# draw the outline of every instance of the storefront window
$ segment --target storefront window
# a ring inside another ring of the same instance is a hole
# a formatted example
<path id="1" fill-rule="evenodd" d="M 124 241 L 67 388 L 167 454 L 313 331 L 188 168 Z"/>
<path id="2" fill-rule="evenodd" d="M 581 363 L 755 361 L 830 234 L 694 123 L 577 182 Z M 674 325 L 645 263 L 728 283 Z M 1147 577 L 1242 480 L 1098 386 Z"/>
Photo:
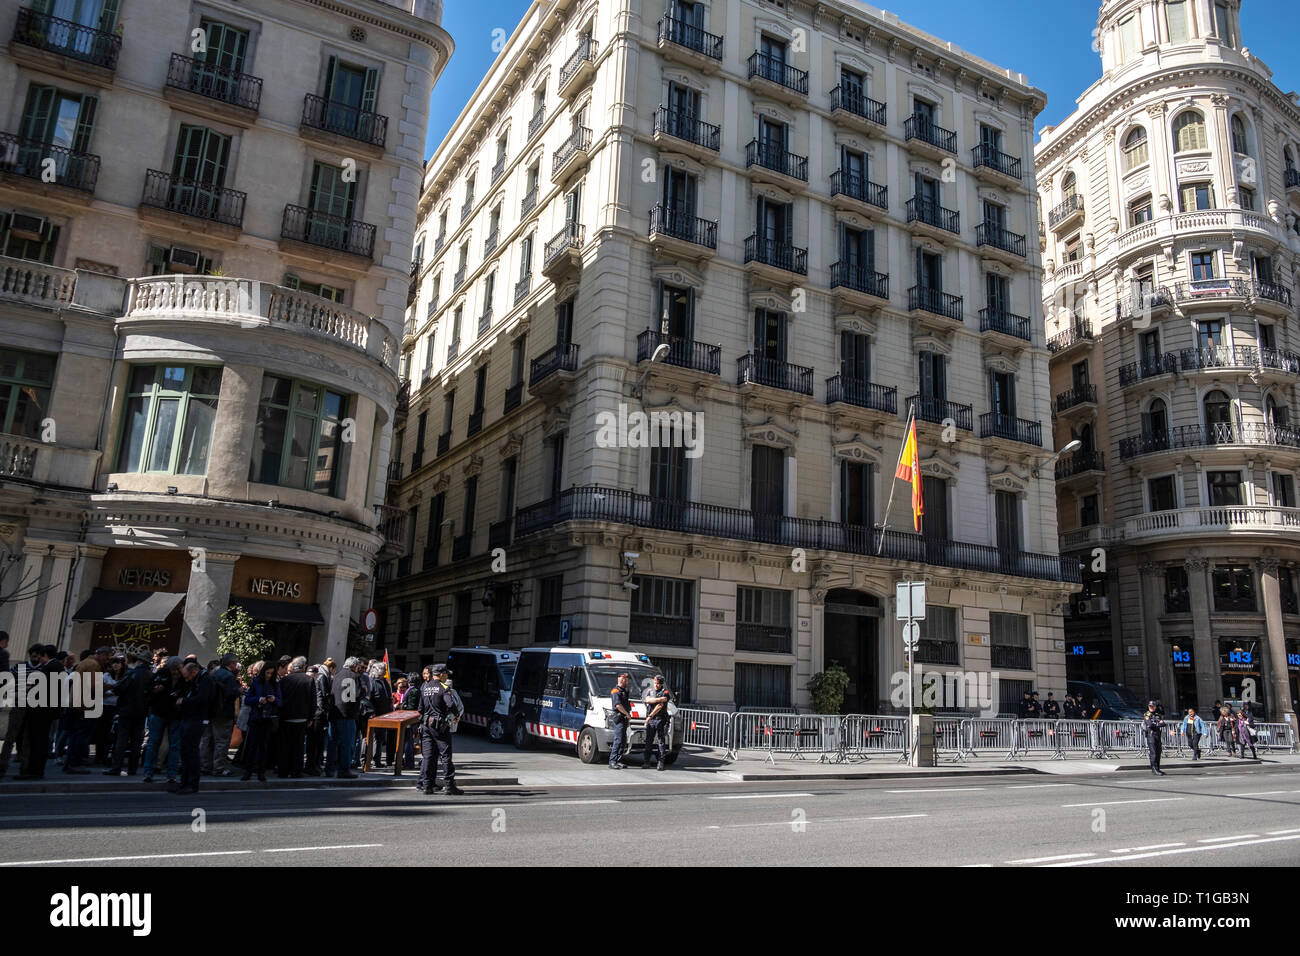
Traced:
<path id="1" fill-rule="evenodd" d="M 1213 573 L 1213 588 L 1215 611 L 1247 611 L 1252 612 L 1257 610 L 1253 572 L 1251 568 L 1244 566 L 1215 566 Z"/>
<path id="2" fill-rule="evenodd" d="M 1235 638 L 1219 640 L 1219 659 L 1224 703 L 1235 701 L 1249 706 L 1257 716 L 1266 713 L 1265 687 L 1261 677 L 1261 669 L 1259 655 L 1260 642 L 1254 638 Z"/>
<path id="3" fill-rule="evenodd" d="M 222 368 L 149 365 L 132 367 L 118 470 L 125 472 L 154 472 L 191 475 L 206 475 L 222 375 Z"/>
<path id="4" fill-rule="evenodd" d="M 42 423 L 48 415 L 55 364 L 55 356 L 5 349 L 0 349 L 0 432 L 40 440 L 42 433 Z"/>
<path id="5" fill-rule="evenodd" d="M 263 381 L 250 469 L 250 481 L 301 489 L 334 496 L 339 470 L 338 454 L 341 422 L 344 416 L 345 396 L 315 384 L 266 375 Z"/>

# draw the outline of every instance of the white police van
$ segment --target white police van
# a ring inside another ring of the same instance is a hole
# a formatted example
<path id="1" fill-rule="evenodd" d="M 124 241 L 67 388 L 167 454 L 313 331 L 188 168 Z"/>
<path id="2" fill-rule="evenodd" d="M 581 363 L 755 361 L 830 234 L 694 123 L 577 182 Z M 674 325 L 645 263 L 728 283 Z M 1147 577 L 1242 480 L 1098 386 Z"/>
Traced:
<path id="1" fill-rule="evenodd" d="M 509 703 L 511 733 L 516 747 L 526 748 L 535 740 L 572 743 L 583 763 L 596 763 L 611 750 L 614 733 L 611 694 L 620 673 L 628 673 L 632 716 L 628 732 L 628 750 L 644 747 L 646 709 L 642 698 L 656 675 L 662 673 L 644 653 L 564 646 L 558 647 L 526 648 L 520 653 Z M 682 730 L 678 721 L 672 720 L 665 763 L 675 762 L 682 746 Z M 677 708 L 671 701 L 668 706 L 669 717 L 675 716 Z"/>
<path id="2" fill-rule="evenodd" d="M 460 696 L 466 709 L 461 723 L 485 729 L 490 740 L 500 743 L 508 738 L 508 709 L 511 689 L 519 656 L 519 652 L 501 651 L 479 647 L 454 647 L 448 652 L 447 665 L 451 672 L 453 688 Z"/>

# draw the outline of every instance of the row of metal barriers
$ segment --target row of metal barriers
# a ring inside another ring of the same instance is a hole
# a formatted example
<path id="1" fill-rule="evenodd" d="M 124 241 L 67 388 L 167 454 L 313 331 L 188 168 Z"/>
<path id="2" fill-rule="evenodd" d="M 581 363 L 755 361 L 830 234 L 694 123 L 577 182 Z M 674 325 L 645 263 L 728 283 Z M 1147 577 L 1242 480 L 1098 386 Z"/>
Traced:
<path id="1" fill-rule="evenodd" d="M 721 751 L 725 759 L 735 760 L 744 752 L 760 752 L 773 764 L 777 756 L 841 763 L 891 756 L 904 763 L 912 750 L 908 717 L 880 715 L 802 715 L 778 712 L 731 712 L 679 707 L 676 719 L 682 722 L 684 745 Z M 1103 759 L 1147 752 L 1147 740 L 1141 720 L 1061 720 L 949 717 L 934 717 L 934 748 L 939 758 L 957 762 L 983 755 L 997 755 L 1006 758 L 1034 754 L 1061 759 L 1073 754 Z M 1295 729 L 1284 723 L 1256 723 L 1254 750 L 1269 752 L 1296 752 L 1297 746 Z M 1164 752 L 1180 756 L 1192 753 L 1190 743 L 1183 731 L 1182 723 L 1167 721 L 1162 741 Z M 1196 743 L 1203 754 L 1226 753 L 1228 748 L 1213 724 L 1207 724 L 1207 733 Z"/>

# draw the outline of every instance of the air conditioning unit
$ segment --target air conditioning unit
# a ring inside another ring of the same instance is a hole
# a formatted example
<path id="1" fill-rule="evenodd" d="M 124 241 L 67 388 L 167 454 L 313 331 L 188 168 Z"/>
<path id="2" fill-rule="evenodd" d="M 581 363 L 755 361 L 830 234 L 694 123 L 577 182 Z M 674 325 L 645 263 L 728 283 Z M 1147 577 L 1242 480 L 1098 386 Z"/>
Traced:
<path id="1" fill-rule="evenodd" d="M 1109 602 L 1107 597 L 1101 596 L 1080 600 L 1078 603 L 1078 613 L 1082 615 L 1091 614 L 1103 614 L 1109 612 Z"/>
<path id="2" fill-rule="evenodd" d="M 11 217 L 10 224 L 10 232 L 13 236 L 39 242 L 45 238 L 49 222 L 44 218 L 14 212 Z"/>
<path id="3" fill-rule="evenodd" d="M 173 272 L 182 273 L 196 273 L 199 269 L 200 261 L 202 257 L 199 251 L 172 246 L 168 253 L 168 265 Z"/>

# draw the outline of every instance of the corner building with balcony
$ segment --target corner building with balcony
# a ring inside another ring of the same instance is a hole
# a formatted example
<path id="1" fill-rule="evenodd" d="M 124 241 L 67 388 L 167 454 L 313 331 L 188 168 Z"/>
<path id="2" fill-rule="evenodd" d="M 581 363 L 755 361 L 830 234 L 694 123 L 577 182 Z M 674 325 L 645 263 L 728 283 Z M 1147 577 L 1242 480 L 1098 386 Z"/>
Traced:
<path id="1" fill-rule="evenodd" d="M 139 644 L 215 658 L 220 614 L 237 603 L 264 624 L 279 653 L 339 654 L 373 591 L 373 565 L 381 549 L 383 485 L 399 382 L 398 357 L 430 94 L 452 51 L 438 0 L 274 0 L 159 3 L 146 0 L 35 0 L 0 12 L 0 89 L 8 90 L 0 139 L 0 540 L 0 623 L 20 651 L 34 640 L 71 648 Z"/>
<path id="2" fill-rule="evenodd" d="M 1048 365 L 1042 325 L 1032 162 L 1033 121 L 1045 98 L 1024 80 L 858 3 L 624 0 L 534 2 L 429 165 L 421 201 L 412 302 L 402 346 L 409 398 L 389 475 L 390 505 L 407 524 L 406 551 L 381 569 L 384 638 L 395 660 L 407 668 L 465 643 L 515 648 L 560 640 L 649 652 L 684 700 L 750 707 L 808 707 L 807 679 L 835 660 L 850 672 L 849 712 L 887 712 L 903 659 L 893 585 L 910 577 L 931 584 L 919 658 L 928 669 L 998 671 L 1007 700 L 1030 687 L 1064 693 L 1061 605 L 1077 587 L 1078 569 L 1059 561 L 1047 435 Z M 906 486 L 881 532 L 909 402 L 917 406 L 926 503 L 924 534 L 913 534 Z M 644 414 L 698 417 L 698 450 L 617 437 L 608 424 Z"/>
<path id="3" fill-rule="evenodd" d="M 1292 415 L 1300 382 L 1300 339 L 1293 293 L 1300 247 L 1300 106 L 1242 42 L 1238 3 L 1221 0 L 1112 0 L 1101 5 L 1098 34 L 1104 76 L 1080 96 L 1077 110 L 1058 126 L 1044 131 L 1036 150 L 1041 208 L 1046 213 L 1044 293 L 1057 443 L 1080 439 L 1082 448 L 1056 465 L 1063 550 L 1084 560 L 1084 586 L 1066 618 L 1070 677 L 1121 681 L 1163 701 L 1168 711 L 1253 696 L 1255 713 L 1293 716 L 1300 693 L 1300 611 L 1296 589 L 1300 563 L 1300 519 L 1295 488 L 1300 462 L 1300 432 Z"/>

